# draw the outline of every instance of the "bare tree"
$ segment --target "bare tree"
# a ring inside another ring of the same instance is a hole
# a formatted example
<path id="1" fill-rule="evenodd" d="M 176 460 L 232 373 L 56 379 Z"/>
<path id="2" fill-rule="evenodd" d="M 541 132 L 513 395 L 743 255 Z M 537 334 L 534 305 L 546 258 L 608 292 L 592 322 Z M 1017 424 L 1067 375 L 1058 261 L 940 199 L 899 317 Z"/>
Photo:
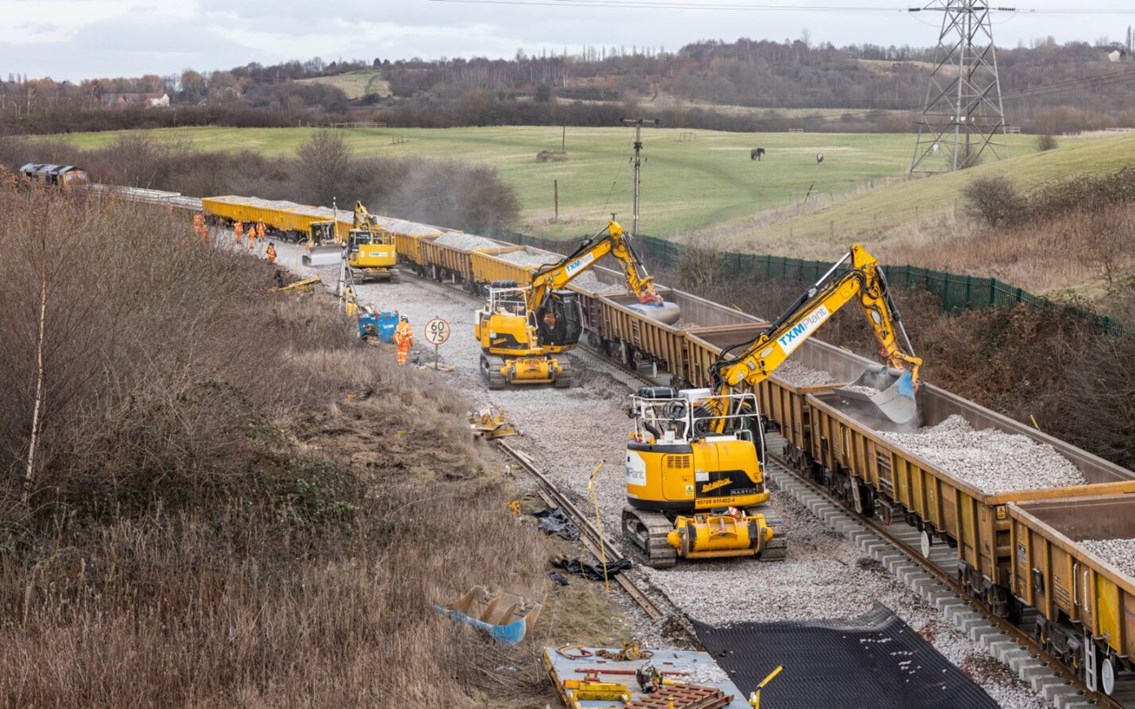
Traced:
<path id="1" fill-rule="evenodd" d="M 333 199 L 339 198 L 346 202 L 342 190 L 346 185 L 345 179 L 350 161 L 350 151 L 341 134 L 333 130 L 319 130 L 298 147 L 297 153 L 301 166 L 301 184 L 310 195 L 313 202 L 319 205 L 330 205 Z"/>

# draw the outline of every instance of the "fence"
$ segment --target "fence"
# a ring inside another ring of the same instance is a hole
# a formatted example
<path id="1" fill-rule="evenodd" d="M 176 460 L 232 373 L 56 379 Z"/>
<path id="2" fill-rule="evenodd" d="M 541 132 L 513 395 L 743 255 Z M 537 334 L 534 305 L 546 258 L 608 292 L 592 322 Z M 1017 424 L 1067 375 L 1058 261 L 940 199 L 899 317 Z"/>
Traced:
<path id="1" fill-rule="evenodd" d="M 883 267 L 888 284 L 897 287 L 922 287 L 937 297 L 945 311 L 955 313 L 965 310 L 1009 306 L 1023 303 L 1033 307 L 1051 307 L 1052 302 L 994 278 L 982 278 L 905 265 Z M 720 252 L 718 264 L 727 274 L 737 277 L 792 280 L 810 284 L 816 282 L 832 267 L 832 263 L 778 256 L 730 252 Z M 681 262 L 684 246 L 661 238 L 642 235 L 638 237 L 649 263 L 674 268 Z M 504 235 L 505 239 L 520 244 L 561 252 L 568 244 L 515 233 Z M 1106 316 L 1099 316 L 1079 308 L 1069 308 L 1084 318 L 1094 319 L 1104 332 L 1118 333 L 1118 325 Z"/>

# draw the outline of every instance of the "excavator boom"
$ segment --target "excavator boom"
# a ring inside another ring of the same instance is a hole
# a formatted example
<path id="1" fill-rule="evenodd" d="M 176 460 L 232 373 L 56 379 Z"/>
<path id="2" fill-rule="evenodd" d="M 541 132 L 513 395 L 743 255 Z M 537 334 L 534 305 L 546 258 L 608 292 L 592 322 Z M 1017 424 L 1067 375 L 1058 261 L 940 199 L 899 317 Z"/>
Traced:
<path id="1" fill-rule="evenodd" d="M 898 372 L 897 379 L 889 380 L 877 370 L 869 370 L 846 391 L 849 397 L 876 404 L 885 417 L 897 423 L 905 423 L 918 418 L 914 397 L 922 360 L 910 353 L 912 349 L 901 323 L 897 307 L 891 298 L 884 275 L 876 259 L 860 245 L 856 244 L 832 268 L 790 306 L 753 341 L 726 348 L 712 369 L 717 388 L 723 393 L 745 384 L 753 387 L 775 372 L 791 354 L 841 308 L 853 300 L 858 299 L 890 368 Z M 860 388 L 885 382 L 885 398 L 864 394 Z M 743 348 L 742 352 L 733 359 L 728 353 Z"/>

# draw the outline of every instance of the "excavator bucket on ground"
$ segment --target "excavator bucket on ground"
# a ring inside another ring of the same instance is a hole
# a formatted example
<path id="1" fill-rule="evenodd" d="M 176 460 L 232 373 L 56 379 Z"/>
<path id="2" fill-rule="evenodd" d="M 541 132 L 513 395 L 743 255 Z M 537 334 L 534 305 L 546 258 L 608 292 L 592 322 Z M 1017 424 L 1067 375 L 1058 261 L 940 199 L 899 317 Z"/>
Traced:
<path id="1" fill-rule="evenodd" d="M 892 369 L 881 364 L 867 368 L 856 380 L 836 391 L 846 399 L 859 404 L 864 411 L 875 412 L 884 420 L 890 422 L 889 430 L 916 430 L 920 424 L 919 413 L 910 371 Z"/>

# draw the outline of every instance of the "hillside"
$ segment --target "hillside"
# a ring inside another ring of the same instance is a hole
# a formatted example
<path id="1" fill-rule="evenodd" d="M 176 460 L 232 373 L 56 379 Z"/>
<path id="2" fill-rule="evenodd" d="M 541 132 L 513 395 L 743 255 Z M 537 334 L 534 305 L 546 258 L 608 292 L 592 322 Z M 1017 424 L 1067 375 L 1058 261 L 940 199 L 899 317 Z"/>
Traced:
<path id="1" fill-rule="evenodd" d="M 381 71 L 362 69 L 345 72 L 340 74 L 296 80 L 297 84 L 322 84 L 341 90 L 349 100 L 358 100 L 368 96 L 383 98 L 391 95 L 389 83 L 382 79 Z"/>

